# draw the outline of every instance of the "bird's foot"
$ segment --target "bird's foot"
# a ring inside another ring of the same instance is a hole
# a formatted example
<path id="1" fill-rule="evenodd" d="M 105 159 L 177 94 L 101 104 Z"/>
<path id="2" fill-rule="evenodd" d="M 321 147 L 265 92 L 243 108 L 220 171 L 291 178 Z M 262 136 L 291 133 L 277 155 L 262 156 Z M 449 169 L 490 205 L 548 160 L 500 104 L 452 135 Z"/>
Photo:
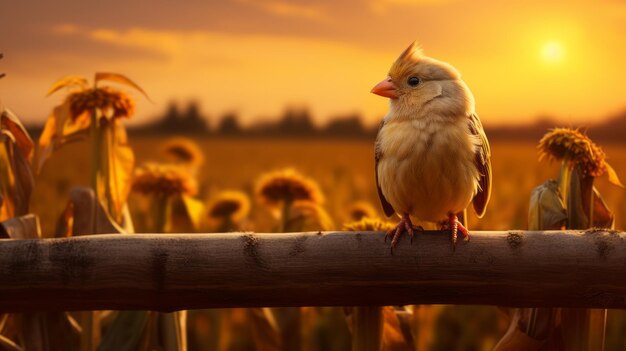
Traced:
<path id="1" fill-rule="evenodd" d="M 451 239 L 453 250 L 454 251 L 456 247 L 457 238 L 459 231 L 463 236 L 463 238 L 467 238 L 467 242 L 470 240 L 470 236 L 469 232 L 458 219 L 455 213 L 448 213 L 448 221 L 444 222 L 441 228 L 442 231 L 447 230 L 451 231 Z"/>
<path id="2" fill-rule="evenodd" d="M 420 226 L 414 227 L 412 223 L 408 214 L 404 214 L 401 219 L 399 223 L 393 228 L 388 231 L 385 236 L 385 243 L 387 238 L 391 238 L 391 251 L 393 254 L 393 250 L 397 244 L 403 232 L 407 232 L 410 237 L 411 245 L 416 231 L 423 231 L 423 228 Z"/>

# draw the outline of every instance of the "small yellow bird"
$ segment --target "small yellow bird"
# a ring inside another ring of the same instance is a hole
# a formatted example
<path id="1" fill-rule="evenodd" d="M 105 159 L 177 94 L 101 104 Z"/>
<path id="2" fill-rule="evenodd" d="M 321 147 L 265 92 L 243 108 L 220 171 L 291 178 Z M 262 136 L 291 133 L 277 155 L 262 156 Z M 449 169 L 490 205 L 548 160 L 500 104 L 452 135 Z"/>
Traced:
<path id="1" fill-rule="evenodd" d="M 455 246 L 458 230 L 469 239 L 469 233 L 457 217 L 471 202 L 479 218 L 483 216 L 490 197 L 491 179 L 490 148 L 479 117 L 475 114 L 474 98 L 466 84 L 461 80 L 459 72 L 448 64 L 426 56 L 414 42 L 400 56 L 391 67 L 388 77 L 376 85 L 370 92 L 390 99 L 390 107 L 380 126 L 375 146 L 376 178 L 378 193 L 386 216 L 396 213 L 402 217 L 397 226 L 388 232 L 386 237 L 392 237 L 391 250 L 395 247 L 403 232 L 407 232 L 412 240 L 415 229 L 411 220 L 440 223 L 441 230 L 450 229 L 452 236 L 452 242 Z"/>

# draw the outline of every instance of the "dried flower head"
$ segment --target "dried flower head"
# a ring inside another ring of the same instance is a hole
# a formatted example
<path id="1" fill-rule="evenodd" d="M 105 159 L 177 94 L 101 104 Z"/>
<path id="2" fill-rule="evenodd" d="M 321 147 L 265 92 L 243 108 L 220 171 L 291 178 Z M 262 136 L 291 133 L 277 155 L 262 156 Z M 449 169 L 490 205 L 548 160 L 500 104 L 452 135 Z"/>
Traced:
<path id="1" fill-rule="evenodd" d="M 170 196 L 182 194 L 191 195 L 197 193 L 197 185 L 194 179 L 190 176 L 188 172 L 178 166 L 168 164 L 146 163 L 135 170 L 133 181 L 132 190 L 136 192 L 148 195 L 165 196 Z"/>
<path id="2" fill-rule="evenodd" d="M 108 87 L 100 87 L 93 89 L 86 89 L 75 92 L 69 95 L 66 99 L 70 106 L 72 120 L 74 120 L 86 112 L 90 113 L 95 109 L 99 110 L 102 115 L 111 118 L 119 118 L 126 117 L 128 118 L 134 114 L 134 101 L 124 92 Z"/>
<path id="3" fill-rule="evenodd" d="M 571 168 L 579 166 L 584 175 L 588 175 L 594 177 L 598 177 L 608 172 L 609 180 L 617 185 L 621 185 L 614 170 L 605 160 L 606 156 L 603 150 L 598 146 L 586 135 L 575 129 L 567 128 L 554 128 L 541 139 L 538 146 L 540 160 L 546 158 L 552 160 L 566 161 Z"/>
<path id="4" fill-rule="evenodd" d="M 360 201 L 353 204 L 351 208 L 349 213 L 352 220 L 356 221 L 360 220 L 365 217 L 374 218 L 376 215 L 376 211 L 373 206 L 369 203 L 365 201 Z"/>
<path id="5" fill-rule="evenodd" d="M 334 229 L 334 224 L 331 218 L 321 205 L 317 203 L 305 200 L 301 200 L 293 203 L 288 215 L 286 222 L 285 231 L 296 232 L 311 230 L 319 230 L 326 231 Z"/>
<path id="6" fill-rule="evenodd" d="M 388 231 L 396 226 L 392 223 L 382 220 L 378 218 L 373 218 L 365 217 L 360 220 L 344 224 L 343 230 L 348 231 Z"/>
<path id="7" fill-rule="evenodd" d="M 248 215 L 250 208 L 250 201 L 248 197 L 245 193 L 238 191 L 222 191 L 211 201 L 208 207 L 208 216 L 214 220 L 228 220 L 232 222 L 237 222 L 243 219 Z"/>
<path id="8" fill-rule="evenodd" d="M 195 166 L 199 166 L 203 164 L 204 160 L 204 157 L 198 145 L 191 139 L 179 137 L 181 138 L 172 138 L 165 142 L 161 151 L 164 156 L 169 160 L 176 162 L 183 163 Z"/>
<path id="9" fill-rule="evenodd" d="M 293 169 L 287 169 L 275 171 L 262 175 L 256 183 L 255 193 L 260 202 L 269 206 L 277 206 L 284 203 L 291 203 L 295 201 L 309 201 L 316 204 L 322 204 L 324 200 L 323 196 L 316 182 L 302 175 Z"/>

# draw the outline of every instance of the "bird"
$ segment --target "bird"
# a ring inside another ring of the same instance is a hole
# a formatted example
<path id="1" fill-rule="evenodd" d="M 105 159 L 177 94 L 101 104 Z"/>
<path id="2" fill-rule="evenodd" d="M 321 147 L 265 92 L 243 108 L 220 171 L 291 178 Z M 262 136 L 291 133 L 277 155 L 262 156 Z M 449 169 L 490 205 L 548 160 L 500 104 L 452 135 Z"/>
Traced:
<path id="1" fill-rule="evenodd" d="M 475 103 L 473 95 L 457 70 L 449 64 L 427 56 L 417 43 L 413 42 L 398 58 L 391 67 L 387 77 L 373 87 L 370 92 L 390 99 L 389 109 L 380 124 L 375 144 L 375 168 L 378 193 L 386 217 L 396 214 L 401 217 L 399 223 L 386 233 L 385 241 L 390 237 L 392 253 L 403 233 L 407 232 L 412 242 L 415 232 L 423 230 L 421 226 L 414 227 L 413 222 L 433 222 L 439 225 L 441 231 L 450 230 L 453 250 L 456 246 L 458 231 L 469 241 L 469 233 L 459 218 L 471 202 L 478 217 L 482 219 L 490 198 L 492 175 L 490 146 L 479 117 L 475 111 Z"/>

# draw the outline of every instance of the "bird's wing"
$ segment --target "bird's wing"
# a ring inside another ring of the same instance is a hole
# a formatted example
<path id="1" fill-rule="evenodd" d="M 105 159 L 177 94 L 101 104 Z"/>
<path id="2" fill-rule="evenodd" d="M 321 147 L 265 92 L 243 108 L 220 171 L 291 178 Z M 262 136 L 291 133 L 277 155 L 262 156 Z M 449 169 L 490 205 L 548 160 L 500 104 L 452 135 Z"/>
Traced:
<path id="1" fill-rule="evenodd" d="M 469 126 L 472 134 L 478 137 L 479 143 L 475 156 L 475 164 L 479 172 L 479 187 L 477 193 L 472 200 L 474 209 L 480 219 L 484 215 L 487 204 L 489 202 L 491 191 L 491 183 L 492 177 L 490 157 L 491 157 L 490 148 L 487 138 L 479 118 L 477 114 L 471 114 L 469 117 Z"/>
<path id="2" fill-rule="evenodd" d="M 395 212 L 392 206 L 386 199 L 383 194 L 379 183 L 378 176 L 378 164 L 382 156 L 382 152 L 379 139 L 379 136 L 377 136 L 375 144 L 375 166 L 376 184 L 379 197 L 385 214 L 388 217 L 392 216 Z M 381 121 L 379 128 L 379 135 L 384 123 L 384 121 Z"/>

